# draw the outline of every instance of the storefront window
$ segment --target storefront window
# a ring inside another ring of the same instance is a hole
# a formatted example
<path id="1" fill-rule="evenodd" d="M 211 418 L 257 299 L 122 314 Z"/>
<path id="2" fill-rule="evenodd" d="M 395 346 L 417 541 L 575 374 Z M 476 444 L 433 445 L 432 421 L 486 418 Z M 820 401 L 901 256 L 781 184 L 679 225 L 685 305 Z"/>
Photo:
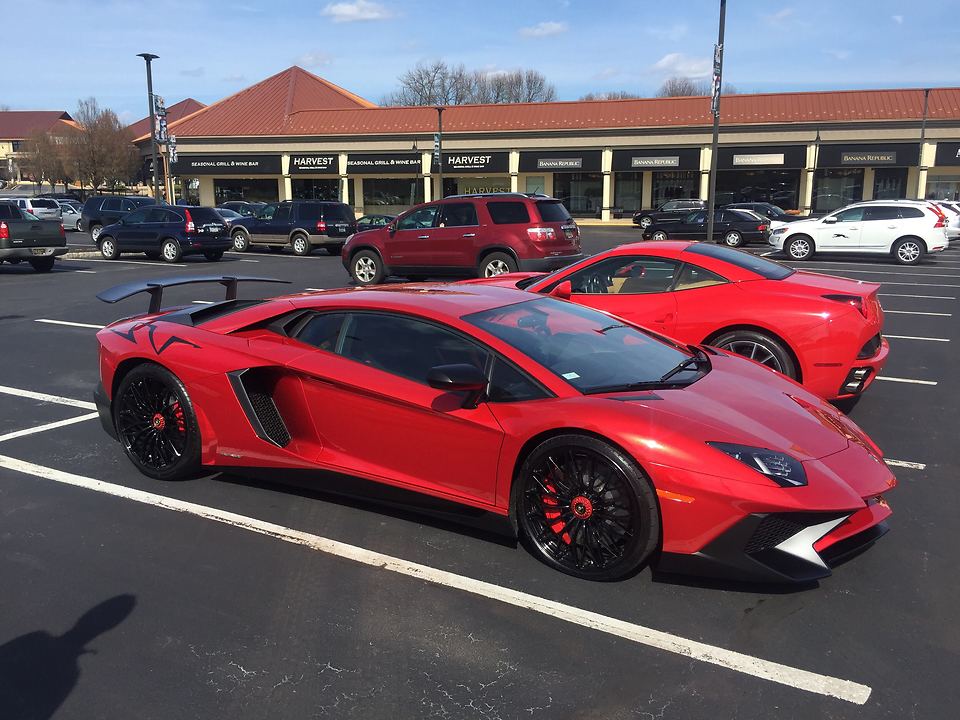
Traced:
<path id="1" fill-rule="evenodd" d="M 960 201 L 960 176 L 956 175 L 928 175 L 926 187 L 926 198 L 930 199 Z"/>
<path id="2" fill-rule="evenodd" d="M 242 200 L 250 202 L 275 202 L 279 200 L 278 189 L 278 183 L 276 179 L 214 179 L 214 188 L 215 202 L 218 206 L 224 202 Z"/>
<path id="3" fill-rule="evenodd" d="M 617 172 L 614 176 L 614 208 L 626 213 L 633 213 L 642 209 L 642 172 Z"/>
<path id="4" fill-rule="evenodd" d="M 673 172 L 652 172 L 652 201 L 653 207 L 658 207 L 666 201 L 676 199 L 695 199 L 700 197 L 700 173 L 695 171 L 677 171 Z"/>
<path id="5" fill-rule="evenodd" d="M 327 200 L 340 201 L 340 182 L 339 178 L 325 178 L 323 179 L 295 179 L 291 182 L 293 198 L 296 199 Z"/>
<path id="6" fill-rule="evenodd" d="M 877 168 L 875 171 L 873 194 L 873 199 L 901 199 L 906 197 L 907 168 Z"/>
<path id="7" fill-rule="evenodd" d="M 504 192 L 509 192 L 511 185 L 509 176 L 496 176 L 494 177 L 444 177 L 444 196 Z"/>
<path id="8" fill-rule="evenodd" d="M 384 178 L 363 178 L 363 204 L 364 214 L 398 214 L 412 206 L 424 202 L 423 178 L 411 177 L 394 179 Z"/>
<path id="9" fill-rule="evenodd" d="M 602 196 L 603 182 L 601 173 L 555 173 L 554 178 L 554 197 L 559 198 L 573 216 L 586 217 L 600 217 L 602 202 Z"/>
<path id="10" fill-rule="evenodd" d="M 814 213 L 827 213 L 849 204 L 863 199 L 863 185 L 864 171 L 861 167 L 854 169 L 819 169 L 815 172 L 812 209 Z"/>
<path id="11" fill-rule="evenodd" d="M 527 176 L 525 179 L 525 188 L 524 192 L 529 193 L 534 193 L 545 194 L 545 176 Z"/>
<path id="12" fill-rule="evenodd" d="M 718 205 L 743 202 L 768 202 L 788 210 L 799 208 L 799 190 L 800 170 L 756 169 L 750 170 L 732 169 L 717 171 L 716 201 Z"/>

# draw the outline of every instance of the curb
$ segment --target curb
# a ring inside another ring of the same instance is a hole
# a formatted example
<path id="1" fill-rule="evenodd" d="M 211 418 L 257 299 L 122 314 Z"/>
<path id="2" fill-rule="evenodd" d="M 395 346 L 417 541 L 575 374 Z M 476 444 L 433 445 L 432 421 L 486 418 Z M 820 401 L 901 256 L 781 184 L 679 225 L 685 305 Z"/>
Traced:
<path id="1" fill-rule="evenodd" d="M 70 250 L 59 258 L 69 260 L 73 259 L 98 258 L 102 256 L 99 250 L 93 249 L 88 250 Z"/>

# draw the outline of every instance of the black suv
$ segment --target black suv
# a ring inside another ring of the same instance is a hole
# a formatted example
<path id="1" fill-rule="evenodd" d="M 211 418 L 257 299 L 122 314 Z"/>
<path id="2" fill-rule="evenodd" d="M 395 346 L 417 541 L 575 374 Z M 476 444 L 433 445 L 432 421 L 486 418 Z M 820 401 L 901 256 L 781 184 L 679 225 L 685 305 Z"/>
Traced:
<path id="1" fill-rule="evenodd" d="M 98 236 L 96 242 L 104 258 L 111 260 L 118 258 L 121 253 L 142 252 L 152 259 L 162 259 L 167 262 L 177 262 L 184 255 L 201 254 L 209 261 L 219 261 L 232 244 L 225 220 L 212 208 L 192 206 L 153 206 L 139 209 L 126 215 L 113 224 L 104 226 Z"/>
<path id="2" fill-rule="evenodd" d="M 268 204 L 254 216 L 235 220 L 231 230 L 234 249 L 243 253 L 252 245 L 279 247 L 288 246 L 298 255 L 309 255 L 317 246 L 325 247 L 330 254 L 339 255 L 346 239 L 357 231 L 356 218 L 350 207 L 344 203 L 330 201 L 294 200 Z"/>
<path id="3" fill-rule="evenodd" d="M 634 214 L 633 223 L 645 229 L 654 223 L 666 223 L 678 221 L 694 211 L 708 208 L 706 201 L 699 199 L 680 199 L 664 202 L 654 210 L 642 210 Z"/>
<path id="4" fill-rule="evenodd" d="M 140 196 L 128 196 L 102 195 L 89 197 L 82 207 L 79 230 L 89 232 L 92 240 L 96 243 L 103 227 L 114 223 L 127 214 L 143 206 L 156 204 L 156 200 L 150 197 Z"/>

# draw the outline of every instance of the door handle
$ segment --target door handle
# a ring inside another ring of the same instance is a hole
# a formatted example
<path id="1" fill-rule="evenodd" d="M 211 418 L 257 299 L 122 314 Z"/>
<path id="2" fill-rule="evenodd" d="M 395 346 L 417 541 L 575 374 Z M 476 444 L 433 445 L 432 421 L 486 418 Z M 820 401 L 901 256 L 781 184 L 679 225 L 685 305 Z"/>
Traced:
<path id="1" fill-rule="evenodd" d="M 660 318 L 656 318 L 653 322 L 660 323 L 665 323 L 673 319 L 673 313 L 669 313 L 664 316 Z"/>
<path id="2" fill-rule="evenodd" d="M 476 237 L 476 233 L 466 233 L 461 236 L 464 238 L 469 238 Z"/>
<path id="3" fill-rule="evenodd" d="M 890 229 L 896 229 L 897 227 L 897 225 L 888 225 L 887 228 Z"/>
<path id="4" fill-rule="evenodd" d="M 418 239 L 429 239 L 430 236 L 428 235 L 420 235 L 419 234 Z"/>
<path id="5" fill-rule="evenodd" d="M 836 233 L 832 236 L 835 238 L 847 238 L 848 236 L 843 234 L 837 233 Z"/>

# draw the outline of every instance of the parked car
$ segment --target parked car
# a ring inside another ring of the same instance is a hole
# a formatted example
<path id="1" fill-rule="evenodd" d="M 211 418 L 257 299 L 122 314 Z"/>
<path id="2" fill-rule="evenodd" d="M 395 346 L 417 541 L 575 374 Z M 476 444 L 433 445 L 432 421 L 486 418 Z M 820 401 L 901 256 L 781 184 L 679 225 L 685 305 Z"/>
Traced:
<path id="1" fill-rule="evenodd" d="M 385 226 L 395 219 L 397 215 L 374 214 L 361 216 L 357 221 L 357 232 L 359 232 Z"/>
<path id="2" fill-rule="evenodd" d="M 358 285 L 378 284 L 393 274 L 411 278 L 450 276 L 458 277 L 486 277 L 518 270 L 553 270 L 582 258 L 579 229 L 562 203 L 557 199 L 513 193 L 486 194 L 453 196 L 411 208 L 384 227 L 357 234 L 349 239 L 341 256 L 344 266 Z"/>
<path id="3" fill-rule="evenodd" d="M 82 206 L 72 201 L 67 201 L 62 199 L 58 199 L 54 201 L 59 205 L 61 212 L 61 222 L 63 223 L 65 230 L 79 231 L 82 213 Z"/>
<path id="4" fill-rule="evenodd" d="M 156 200 L 151 197 L 138 196 L 99 195 L 101 196 L 92 196 L 85 201 L 81 214 L 80 231 L 89 232 L 91 238 L 95 244 L 103 227 L 114 223 L 127 214 L 143 206 L 156 204 Z"/>
<path id="5" fill-rule="evenodd" d="M 743 202 L 725 205 L 722 209 L 736 209 L 749 210 L 768 219 L 770 222 L 792 222 L 807 217 L 788 213 L 780 207 L 771 203 L 761 202 Z"/>
<path id="6" fill-rule="evenodd" d="M 646 562 L 670 570 L 757 581 L 807 582 L 830 575 L 833 560 L 867 549 L 885 531 L 892 512 L 885 498 L 897 484 L 879 449 L 856 424 L 800 385 L 743 358 L 708 348 L 682 345 L 587 307 L 507 288 L 462 284 L 408 287 L 405 292 L 340 289 L 244 305 L 235 301 L 163 310 L 163 287 L 192 281 L 180 276 L 129 283 L 98 294 L 108 303 L 149 292 L 151 313 L 120 320 L 97 332 L 100 378 L 94 396 L 102 427 L 139 473 L 163 482 L 237 468 L 300 469 L 318 479 L 330 472 L 405 489 L 511 519 L 525 548 L 549 567 L 587 581 L 632 577 Z M 231 297 L 242 277 L 204 277 L 192 282 L 223 283 Z"/>
<path id="7" fill-rule="evenodd" d="M 784 251 L 791 260 L 807 260 L 816 253 L 859 253 L 892 256 L 899 264 L 912 265 L 918 264 L 926 253 L 940 252 L 948 246 L 946 231 L 947 221 L 943 211 L 929 201 L 883 200 L 856 203 L 817 219 L 808 219 L 775 227 L 770 235 L 769 243 L 775 249 Z"/>
<path id="8" fill-rule="evenodd" d="M 960 239 L 960 203 L 948 201 L 936 201 L 936 204 L 943 210 L 947 217 L 947 225 L 945 229 L 948 241 L 952 241 Z"/>
<path id="9" fill-rule="evenodd" d="M 229 230 L 232 226 L 233 222 L 242 219 L 244 216 L 237 212 L 227 208 L 221 207 L 217 207 L 215 210 L 219 216 L 223 219 Z"/>
<path id="10" fill-rule="evenodd" d="M 358 230 L 355 215 L 348 205 L 341 202 L 306 200 L 295 200 L 269 204 L 260 209 L 255 216 L 233 221 L 231 232 L 235 251 L 244 252 L 254 245 L 277 247 L 289 246 L 295 254 L 303 256 L 309 254 L 318 247 L 324 247 L 331 255 L 339 254 L 347 238 Z"/>
<path id="11" fill-rule="evenodd" d="M 0 198 L 0 201 L 10 202 L 15 204 L 23 210 L 43 220 L 60 220 L 61 216 L 59 204 L 55 200 L 44 198 L 7 197 L 9 198 Z"/>
<path id="12" fill-rule="evenodd" d="M 736 210 L 724 209 L 715 211 L 713 235 L 710 241 L 721 242 L 729 247 L 739 247 L 752 242 L 766 242 L 770 227 L 770 220 L 748 210 Z M 688 215 L 679 221 L 663 224 L 656 222 L 644 229 L 642 236 L 645 240 L 663 241 L 669 239 L 698 240 L 707 240 L 707 210 L 699 210 Z"/>
<path id="13" fill-rule="evenodd" d="M 259 202 L 237 201 L 229 201 L 220 204 L 216 208 L 223 208 L 231 210 L 245 217 L 251 217 L 255 215 L 266 206 L 266 203 Z"/>
<path id="14" fill-rule="evenodd" d="M 687 216 L 693 211 L 707 208 L 707 202 L 700 199 L 675 199 L 663 203 L 655 209 L 638 211 L 633 217 L 633 223 L 645 229 L 655 222 L 663 223 L 676 222 Z"/>
<path id="15" fill-rule="evenodd" d="M 7 201 L 0 201 L 0 263 L 5 262 L 16 264 L 26 261 L 38 272 L 48 272 L 53 269 L 56 257 L 65 254 L 67 250 L 63 225 L 59 220 L 49 219 L 42 219 L 22 209 L 18 204 Z"/>
<path id="16" fill-rule="evenodd" d="M 877 297 L 880 285 L 796 270 L 748 253 L 708 243 L 669 241 L 621 245 L 549 275 L 505 276 L 487 282 L 555 296 L 601 310 L 686 343 L 710 345 L 745 356 L 802 383 L 810 391 L 830 401 L 856 397 L 871 385 L 883 368 L 890 350 L 882 336 L 883 312 Z"/>
<path id="17" fill-rule="evenodd" d="M 162 259 L 167 262 L 177 262 L 184 255 L 201 254 L 209 261 L 219 261 L 232 242 L 225 222 L 213 208 L 192 206 L 155 206 L 141 208 L 126 215 L 113 224 L 104 226 L 99 234 L 96 242 L 104 258 L 116 260 L 122 253 L 142 252 L 152 259 Z"/>

